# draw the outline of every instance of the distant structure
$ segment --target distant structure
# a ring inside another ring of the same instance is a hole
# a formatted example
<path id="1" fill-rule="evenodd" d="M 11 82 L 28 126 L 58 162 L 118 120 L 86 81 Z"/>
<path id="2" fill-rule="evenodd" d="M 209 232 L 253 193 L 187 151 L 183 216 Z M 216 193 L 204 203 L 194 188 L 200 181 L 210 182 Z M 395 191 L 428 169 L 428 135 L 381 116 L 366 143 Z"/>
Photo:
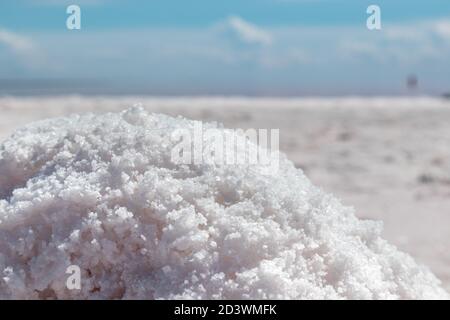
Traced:
<path id="1" fill-rule="evenodd" d="M 407 77 L 407 82 L 406 82 L 408 90 L 412 91 L 416 91 L 418 87 L 418 79 L 416 75 L 414 74 L 412 74 Z"/>

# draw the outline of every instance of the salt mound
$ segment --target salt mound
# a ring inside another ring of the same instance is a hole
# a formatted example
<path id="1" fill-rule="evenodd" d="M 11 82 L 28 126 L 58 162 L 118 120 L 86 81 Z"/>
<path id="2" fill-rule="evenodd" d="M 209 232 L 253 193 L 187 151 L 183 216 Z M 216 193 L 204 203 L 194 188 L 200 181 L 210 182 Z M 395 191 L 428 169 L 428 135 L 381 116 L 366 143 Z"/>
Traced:
<path id="1" fill-rule="evenodd" d="M 381 224 L 357 219 L 351 210 L 313 186 L 300 170 L 282 156 L 278 173 L 273 175 L 261 174 L 259 166 L 175 165 L 170 158 L 174 143 L 170 136 L 171 128 L 193 128 L 195 121 L 149 113 L 137 108 L 116 114 L 74 116 L 34 123 L 18 131 L 0 146 L 0 298 L 149 298 L 160 299 L 187 298 L 234 299 L 251 298 L 320 299 L 449 298 L 430 272 L 380 238 Z M 74 264 L 81 268 L 81 290 L 68 290 L 66 268 Z"/>

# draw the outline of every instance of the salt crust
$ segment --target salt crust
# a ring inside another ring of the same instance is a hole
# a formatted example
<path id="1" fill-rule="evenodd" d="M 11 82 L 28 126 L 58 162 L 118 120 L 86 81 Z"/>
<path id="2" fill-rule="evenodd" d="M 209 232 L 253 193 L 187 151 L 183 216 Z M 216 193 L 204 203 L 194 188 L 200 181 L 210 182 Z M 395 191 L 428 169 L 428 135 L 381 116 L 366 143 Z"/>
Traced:
<path id="1" fill-rule="evenodd" d="M 258 165 L 242 166 L 201 164 L 197 165 L 176 165 L 171 160 L 171 151 L 176 142 L 171 139 L 171 131 L 177 128 L 193 129 L 195 121 L 148 113 L 141 108 L 133 108 L 123 112 L 100 115 L 86 114 L 37 122 L 18 130 L 0 146 L 0 299 L 37 299 L 48 298 L 71 299 L 177 299 L 181 298 L 196 299 L 416 299 L 450 298 L 433 274 L 380 237 L 381 223 L 356 219 L 351 208 L 343 206 L 337 199 L 313 186 L 300 170 L 281 154 L 279 172 L 272 175 L 265 173 Z M 70 264 L 81 267 L 81 290 L 68 290 L 66 269 Z M 203 124 L 204 129 L 216 127 L 216 124 Z"/>

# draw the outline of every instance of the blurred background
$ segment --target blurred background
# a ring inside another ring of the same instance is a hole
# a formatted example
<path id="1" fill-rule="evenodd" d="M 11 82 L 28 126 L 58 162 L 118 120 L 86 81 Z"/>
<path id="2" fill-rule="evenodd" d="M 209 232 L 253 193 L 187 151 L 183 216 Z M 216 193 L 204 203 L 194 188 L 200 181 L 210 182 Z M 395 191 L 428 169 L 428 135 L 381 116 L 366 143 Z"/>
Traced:
<path id="1" fill-rule="evenodd" d="M 0 140 L 22 125 L 39 119 L 79 112 L 117 111 L 138 103 L 150 110 L 202 120 L 223 122 L 227 127 L 280 129 L 280 147 L 288 156 L 315 184 L 337 196 L 361 218 L 382 220 L 385 226 L 384 237 L 431 268 L 450 291 L 450 2 L 446 0 L 244 0 L 211 1 L 207 0 L 124 1 L 114 0 L 5 0 L 0 2 Z M 68 5 L 77 4 L 81 10 L 81 30 L 69 30 L 66 25 Z M 381 12 L 381 30 L 369 30 L 366 25 L 368 6 L 379 5 Z"/>
<path id="2" fill-rule="evenodd" d="M 450 55 L 450 2 L 445 0 L 413 1 L 395 0 L 379 0 L 375 2 L 381 9 L 382 29 L 369 31 L 366 26 L 367 9 L 374 1 L 356 0 L 230 0 L 225 1 L 193 0 L 188 1 L 174 0 L 159 1 L 137 0 L 16 0 L 0 2 L 0 93 L 15 94 L 79 93 L 92 94 L 221 95 L 295 96 L 302 95 L 399 95 L 407 93 L 407 77 L 417 77 L 420 82 L 416 90 L 423 94 L 441 95 L 450 91 L 450 67 L 447 60 Z M 81 30 L 67 30 L 66 25 L 66 7 L 76 3 L 81 9 Z"/>

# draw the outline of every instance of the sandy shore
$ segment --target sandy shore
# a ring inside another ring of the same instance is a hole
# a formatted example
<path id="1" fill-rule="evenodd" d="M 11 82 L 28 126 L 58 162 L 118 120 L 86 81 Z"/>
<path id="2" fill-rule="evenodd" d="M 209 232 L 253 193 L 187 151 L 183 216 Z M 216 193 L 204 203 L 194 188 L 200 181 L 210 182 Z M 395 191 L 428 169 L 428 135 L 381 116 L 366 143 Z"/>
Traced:
<path id="1" fill-rule="evenodd" d="M 0 139 L 12 133 L 16 128 L 35 120 L 75 113 L 117 111 L 139 103 L 148 110 L 197 119 L 222 122 L 226 127 L 280 129 L 280 147 L 296 165 L 304 170 L 313 183 L 341 198 L 346 205 L 354 206 L 357 215 L 362 218 L 383 220 L 385 228 L 384 235 L 389 240 L 424 264 L 428 265 L 443 282 L 446 289 L 450 291 L 450 211 L 450 114 L 450 101 L 428 98 L 407 99 L 403 98 L 283 99 L 246 99 L 194 98 L 160 99 L 144 97 L 69 97 L 12 98 L 8 97 L 0 98 Z"/>

